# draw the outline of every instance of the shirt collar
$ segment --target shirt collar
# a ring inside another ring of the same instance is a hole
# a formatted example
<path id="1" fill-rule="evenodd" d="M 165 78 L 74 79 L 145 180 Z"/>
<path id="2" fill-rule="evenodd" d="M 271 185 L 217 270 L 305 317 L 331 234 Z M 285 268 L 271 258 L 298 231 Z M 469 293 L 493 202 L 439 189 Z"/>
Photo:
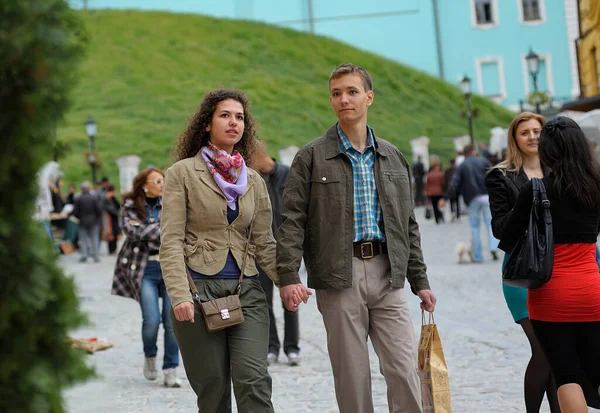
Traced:
<path id="1" fill-rule="evenodd" d="M 340 127 L 339 123 L 336 125 L 340 143 L 340 150 L 344 153 L 351 149 L 356 150 L 352 145 Z M 369 148 L 374 148 L 374 138 L 372 129 L 367 125 L 367 130 L 368 134 L 366 143 L 365 150 Z"/>

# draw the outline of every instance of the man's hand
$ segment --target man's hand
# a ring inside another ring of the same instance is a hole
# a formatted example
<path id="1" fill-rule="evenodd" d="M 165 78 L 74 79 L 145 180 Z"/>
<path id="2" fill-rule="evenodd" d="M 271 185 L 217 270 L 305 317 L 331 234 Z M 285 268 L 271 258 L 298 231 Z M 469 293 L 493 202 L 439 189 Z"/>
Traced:
<path id="1" fill-rule="evenodd" d="M 420 305 L 422 309 L 429 312 L 433 312 L 434 311 L 437 299 L 431 290 L 422 290 L 418 292 L 418 296 L 421 300 L 421 304 Z"/>
<path id="2" fill-rule="evenodd" d="M 438 208 L 440 208 L 440 209 L 444 208 L 446 204 L 446 200 L 443 198 L 441 198 L 438 202 Z"/>
<path id="3" fill-rule="evenodd" d="M 194 324 L 194 304 L 191 302 L 183 302 L 174 307 L 173 311 L 177 320 L 180 321 L 189 321 Z"/>
<path id="4" fill-rule="evenodd" d="M 312 291 L 310 290 L 301 283 L 284 286 L 280 288 L 280 296 L 286 307 L 290 311 L 296 311 L 300 302 L 307 303 L 309 296 L 312 295 Z"/>

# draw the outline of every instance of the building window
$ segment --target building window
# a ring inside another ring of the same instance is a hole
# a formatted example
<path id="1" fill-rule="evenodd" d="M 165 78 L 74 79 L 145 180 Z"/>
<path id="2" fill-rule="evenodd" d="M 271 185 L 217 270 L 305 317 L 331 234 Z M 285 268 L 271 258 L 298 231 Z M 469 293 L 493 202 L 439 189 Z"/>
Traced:
<path id="1" fill-rule="evenodd" d="M 523 20 L 526 22 L 536 21 L 541 20 L 541 15 L 540 0 L 518 0 L 522 2 L 522 10 Z"/>
<path id="2" fill-rule="evenodd" d="M 476 78 L 479 94 L 484 96 L 497 103 L 501 103 L 506 97 L 506 90 L 505 77 L 502 57 L 486 57 L 482 58 L 477 58 L 475 62 Z"/>
<path id="3" fill-rule="evenodd" d="M 550 96 L 554 96 L 554 87 L 552 65 L 551 55 L 548 53 L 538 53 L 539 57 L 539 67 L 537 77 L 537 83 L 538 91 L 544 92 Z M 529 72 L 525 54 L 521 55 L 522 61 L 523 80 L 524 88 L 524 96 L 528 96 L 534 89 L 533 79 Z"/>
<path id="4" fill-rule="evenodd" d="M 476 23 L 479 25 L 493 24 L 496 22 L 495 15 L 495 10 L 494 6 L 495 0 L 474 0 L 475 13 L 476 19 Z"/>

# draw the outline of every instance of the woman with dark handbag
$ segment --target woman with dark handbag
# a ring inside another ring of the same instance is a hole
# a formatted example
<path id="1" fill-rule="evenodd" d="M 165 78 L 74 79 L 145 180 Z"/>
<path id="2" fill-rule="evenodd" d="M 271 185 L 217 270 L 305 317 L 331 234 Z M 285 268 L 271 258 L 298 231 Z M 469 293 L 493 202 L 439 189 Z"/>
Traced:
<path id="1" fill-rule="evenodd" d="M 197 113 L 192 117 L 188 127 L 178 139 L 175 155 L 177 161 L 167 172 L 161 228 L 162 243 L 160 253 L 162 269 L 173 307 L 174 325 L 188 379 L 197 396 L 197 404 L 200 412 L 225 413 L 231 412 L 231 385 L 232 381 L 239 412 L 274 412 L 271 401 L 272 381 L 267 369 L 267 353 L 269 334 L 269 311 L 267 301 L 258 278 L 257 262 L 275 284 L 279 285 L 275 253 L 276 245 L 272 232 L 271 206 L 265 182 L 257 172 L 247 167 L 246 161 L 251 158 L 256 141 L 254 125 L 247 98 L 238 90 L 215 90 L 205 96 Z M 296 288 L 299 295 L 309 294 Z"/>
<path id="2" fill-rule="evenodd" d="M 584 392 L 590 383 L 596 396 L 600 390 L 600 278 L 596 261 L 596 241 L 600 224 L 600 171 L 594 161 L 590 145 L 580 127 L 570 118 L 558 117 L 549 121 L 542 129 L 539 148 L 540 161 L 553 172 L 542 180 L 546 188 L 552 217 L 552 229 L 554 236 L 554 263 L 550 280 L 539 288 L 529 290 L 528 299 L 529 316 L 535 333 L 552 369 L 557 384 L 559 402 L 563 413 L 588 412 Z M 506 222 L 502 238 L 509 245 L 514 245 L 524 234 L 528 225 L 533 201 L 532 185 L 529 181 L 524 185 Z"/>
<path id="3" fill-rule="evenodd" d="M 441 164 L 438 162 L 433 164 L 430 171 L 426 174 L 425 192 L 429 202 L 428 209 L 430 204 L 432 206 L 436 224 L 443 223 L 444 221 L 444 216 L 438 205 L 439 200 L 444 197 L 444 190 L 445 176 L 441 169 Z"/>
<path id="4" fill-rule="evenodd" d="M 121 219 L 123 231 L 126 237 L 118 256 L 114 274 L 112 294 L 135 299 L 139 301 L 142 313 L 142 340 L 145 359 L 142 373 L 147 380 L 155 380 L 157 376 L 156 365 L 157 349 L 157 341 L 161 320 L 164 328 L 164 353 L 162 366 L 165 387 L 180 387 L 181 383 L 175 371 L 179 364 L 179 349 L 174 334 L 170 311 L 170 302 L 163 279 L 159 259 L 159 249 L 161 240 L 160 225 L 162 203 L 161 199 L 163 187 L 164 175 L 161 170 L 154 168 L 146 168 L 134 178 L 132 190 L 124 196 Z M 159 300 L 162 296 L 162 312 L 159 306 Z"/>
<path id="5" fill-rule="evenodd" d="M 531 178 L 544 178 L 544 172 L 538 154 L 539 137 L 545 120 L 542 116 L 529 112 L 523 112 L 514 118 L 508 129 L 507 158 L 489 171 L 486 177 L 486 185 L 490 199 L 490 205 L 492 216 L 492 230 L 495 237 L 500 240 L 499 248 L 506 252 L 502 266 L 504 268 L 516 243 L 509 243 L 504 234 L 506 224 L 520 191 Z M 503 284 L 503 291 L 505 299 L 514 321 L 521 326 L 530 343 L 532 354 L 525 372 L 524 383 L 526 413 L 538 413 L 545 393 L 552 413 L 560 412 L 557 395 L 556 384 L 545 356 L 535 335 L 529 316 L 527 306 L 527 289 L 514 287 Z"/>

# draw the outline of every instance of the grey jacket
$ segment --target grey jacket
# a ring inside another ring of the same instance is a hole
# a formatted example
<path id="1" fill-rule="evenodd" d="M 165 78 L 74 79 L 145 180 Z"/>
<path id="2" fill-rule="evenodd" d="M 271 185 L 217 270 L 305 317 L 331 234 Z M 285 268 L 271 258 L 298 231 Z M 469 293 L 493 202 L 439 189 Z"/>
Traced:
<path id="1" fill-rule="evenodd" d="M 282 286 L 301 282 L 298 273 L 303 256 L 308 274 L 308 286 L 317 289 L 339 289 L 352 287 L 353 230 L 354 226 L 354 186 L 352 165 L 347 157 L 340 150 L 337 129 L 335 124 L 321 137 L 309 143 L 298 152 L 291 167 L 283 199 L 282 223 L 278 230 L 277 267 Z M 376 158 L 374 166 L 375 180 L 383 213 L 384 229 L 391 269 L 390 283 L 392 287 L 402 288 L 407 278 L 414 292 L 430 288 L 421 249 L 419 229 L 414 215 L 409 165 L 403 155 L 394 145 L 375 137 Z"/>

